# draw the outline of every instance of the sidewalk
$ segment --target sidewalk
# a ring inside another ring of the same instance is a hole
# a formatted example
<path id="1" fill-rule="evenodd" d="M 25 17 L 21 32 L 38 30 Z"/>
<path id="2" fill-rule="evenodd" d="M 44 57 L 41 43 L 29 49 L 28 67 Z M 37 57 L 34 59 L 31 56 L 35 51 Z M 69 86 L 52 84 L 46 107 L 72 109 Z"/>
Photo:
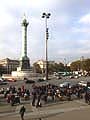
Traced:
<path id="1" fill-rule="evenodd" d="M 67 102 L 62 104 L 58 103 L 59 104 L 53 104 L 52 106 L 50 105 L 51 106 L 47 105 L 49 106 L 44 106 L 38 109 L 34 107 L 32 108 L 30 105 L 30 104 L 24 106 L 26 107 L 25 120 L 30 120 L 42 117 L 42 118 L 46 118 L 47 116 L 47 120 L 61 120 L 59 119 L 63 120 L 67 118 L 65 116 L 66 113 L 68 116 L 68 117 L 72 116 L 72 112 L 74 116 L 74 112 L 75 114 L 75 115 L 79 113 L 80 112 L 81 114 L 81 110 L 82 111 L 86 113 L 82 113 L 89 116 L 90 112 L 89 114 L 90 110 L 89 111 L 90 107 L 90 106 L 86 104 L 82 103 L 84 102 L 78 101 L 69 101 L 71 102 Z M 11 120 L 20 120 L 20 116 L 18 112 L 16 111 L 12 112 L 6 113 L 1 113 L 0 116 L 0 120 L 6 120 L 4 119 Z M 30 112 L 33 110 L 35 112 Z M 62 117 L 64 118 L 64 119 L 63 119 L 60 118 Z M 71 119 L 67 119 L 68 120 L 73 120 Z M 79 120 L 81 119 L 76 119 Z M 84 118 L 83 120 L 85 120 Z M 87 118 L 86 120 L 88 120 Z M 80 114 L 79 115 L 80 117 Z"/>

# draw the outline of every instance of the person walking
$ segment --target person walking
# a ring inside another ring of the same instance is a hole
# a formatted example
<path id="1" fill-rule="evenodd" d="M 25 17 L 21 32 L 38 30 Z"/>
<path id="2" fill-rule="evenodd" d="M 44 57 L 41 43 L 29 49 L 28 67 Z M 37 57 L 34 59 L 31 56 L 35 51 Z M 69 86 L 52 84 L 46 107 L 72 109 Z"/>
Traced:
<path id="1" fill-rule="evenodd" d="M 32 106 L 35 106 L 35 104 L 37 97 L 37 87 L 35 85 L 32 89 Z"/>
<path id="2" fill-rule="evenodd" d="M 24 120 L 24 114 L 26 110 L 26 109 L 23 104 L 21 108 L 20 107 L 20 112 L 21 120 Z"/>
<path id="3" fill-rule="evenodd" d="M 38 87 L 37 94 L 37 99 L 36 108 L 39 107 L 41 107 L 41 100 L 42 92 L 42 88 L 40 87 Z"/>

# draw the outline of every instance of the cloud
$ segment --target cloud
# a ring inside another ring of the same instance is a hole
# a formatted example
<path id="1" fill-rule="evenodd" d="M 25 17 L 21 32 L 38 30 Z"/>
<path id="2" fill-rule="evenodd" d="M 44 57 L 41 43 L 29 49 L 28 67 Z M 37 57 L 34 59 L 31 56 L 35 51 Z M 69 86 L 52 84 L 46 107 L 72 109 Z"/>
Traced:
<path id="1" fill-rule="evenodd" d="M 63 25 L 67 25 L 70 21 L 70 20 L 69 16 L 65 15 L 60 15 L 56 17 L 56 24 Z M 55 22 L 55 21 L 54 20 L 54 22 Z"/>
<path id="2" fill-rule="evenodd" d="M 79 44 L 82 46 L 83 45 L 84 46 L 88 46 L 89 45 L 90 47 L 90 40 L 79 40 Z"/>
<path id="3" fill-rule="evenodd" d="M 72 32 L 79 33 L 83 33 L 90 34 L 90 28 L 86 27 L 78 27 L 80 28 L 76 27 L 78 28 L 72 28 Z"/>
<path id="4" fill-rule="evenodd" d="M 82 54 L 89 55 L 90 53 L 90 49 L 81 49 L 77 51 L 79 52 L 77 53 Z"/>
<path id="5" fill-rule="evenodd" d="M 79 53 L 86 54 L 90 54 L 90 40 L 79 40 L 79 46 L 81 46 L 77 49 L 79 49 Z"/>
<path id="6" fill-rule="evenodd" d="M 23 7 L 36 8 L 34 9 L 38 8 L 42 8 L 48 6 L 46 7 L 51 6 L 51 7 L 57 4 L 58 2 L 58 0 L 53 1 L 51 0 L 12 0 L 14 1 L 10 0 L 4 0 L 1 2 L 7 6 L 12 7 L 21 7 L 25 8 Z"/>
<path id="7" fill-rule="evenodd" d="M 53 55 L 57 56 L 58 58 L 59 56 L 61 57 L 64 58 L 64 57 L 70 57 L 70 56 L 73 58 L 74 58 L 75 56 L 79 57 L 83 55 L 83 56 L 89 56 L 90 53 L 90 40 L 88 39 L 88 40 L 87 39 L 85 40 L 84 38 L 83 40 L 68 40 L 68 41 L 63 41 L 62 44 L 60 44 L 58 43 L 58 46 L 57 47 L 60 46 L 59 49 L 57 49 L 55 48 L 55 51 L 54 50 L 52 50 L 52 53 L 50 54 L 51 55 L 53 56 Z M 53 52 L 53 55 L 52 55 Z M 56 46 L 56 45 L 55 46 Z"/>
<path id="8" fill-rule="evenodd" d="M 71 53 L 72 52 L 68 49 L 61 49 L 63 50 L 59 50 L 57 54 L 60 55 L 66 56 L 67 55 Z"/>
<path id="9" fill-rule="evenodd" d="M 89 13 L 85 15 L 80 18 L 79 23 L 88 24 L 90 24 L 90 13 Z"/>
<path id="10" fill-rule="evenodd" d="M 55 54 L 56 58 L 60 58 L 58 57 L 62 58 L 66 58 L 64 57 L 69 58 L 71 57 L 71 60 L 73 58 L 82 56 L 82 55 L 86 57 L 87 55 L 88 57 L 90 53 L 90 49 L 88 48 L 76 48 L 78 49 L 74 48 L 72 50 L 68 49 L 64 50 L 66 49 L 61 49 L 61 50 L 56 53 L 58 54 Z M 72 53 L 73 53 L 73 54 L 72 55 Z"/>
<path id="11" fill-rule="evenodd" d="M 78 56 L 81 54 L 89 54 L 85 52 L 87 50 L 89 53 L 90 43 L 90 37 L 89 32 L 90 34 L 90 29 L 88 25 L 90 24 L 90 14 L 86 11 L 90 10 L 90 5 L 88 0 L 82 2 L 82 0 L 54 0 L 3 0 L 0 5 L 0 46 L 1 44 L 0 51 L 0 58 L 2 58 L 2 56 L 11 56 L 12 58 L 20 56 L 22 40 L 22 36 L 21 19 L 25 11 L 28 21 L 29 21 L 27 41 L 28 43 L 28 56 L 30 57 L 31 61 L 34 60 L 34 61 L 38 59 L 46 57 L 45 56 L 45 19 L 42 19 L 41 16 L 43 12 L 50 12 L 51 16 L 49 20 L 48 19 L 49 35 L 48 46 L 49 58 L 53 58 L 57 59 L 60 56 L 74 56 Z"/>
<path id="12" fill-rule="evenodd" d="M 13 22 L 13 17 L 6 11 L 8 10 L 0 6 L 0 26 L 3 30 L 3 26 L 4 27 L 11 25 Z"/>

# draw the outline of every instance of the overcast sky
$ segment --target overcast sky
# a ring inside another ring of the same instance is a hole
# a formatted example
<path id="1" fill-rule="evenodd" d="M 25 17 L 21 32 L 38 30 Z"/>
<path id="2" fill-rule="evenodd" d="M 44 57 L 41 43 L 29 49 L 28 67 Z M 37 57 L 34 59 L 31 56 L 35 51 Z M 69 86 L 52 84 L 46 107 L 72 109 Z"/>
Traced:
<path id="1" fill-rule="evenodd" d="M 84 58 L 89 58 L 90 56 L 90 0 L 3 0 L 0 4 L 0 59 L 8 57 L 12 59 L 18 59 L 21 57 L 22 37 L 22 28 L 21 26 L 22 18 L 24 14 L 25 13 L 29 22 L 28 31 L 27 41 L 28 43 L 28 56 L 29 56 L 32 63 L 37 60 L 46 58 L 45 57 L 45 19 L 41 18 L 43 12 L 50 12 L 51 14 L 50 18 L 48 20 L 49 33 L 48 48 L 48 56 L 49 60 L 50 60 L 60 61 L 65 60 L 66 57 L 67 62 L 78 59 L 82 56 L 86 57 Z"/>

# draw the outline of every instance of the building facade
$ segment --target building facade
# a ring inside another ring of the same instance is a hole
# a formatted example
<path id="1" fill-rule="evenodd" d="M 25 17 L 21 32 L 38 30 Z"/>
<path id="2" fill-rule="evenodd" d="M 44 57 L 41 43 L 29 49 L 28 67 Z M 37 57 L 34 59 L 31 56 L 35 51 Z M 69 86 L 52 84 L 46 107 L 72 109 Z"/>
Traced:
<path id="1" fill-rule="evenodd" d="M 2 73 L 7 74 L 11 74 L 11 72 L 17 70 L 17 68 L 19 65 L 19 60 L 14 60 L 7 58 L 0 60 L 0 64 L 2 71 L 1 69 Z"/>
<path id="2" fill-rule="evenodd" d="M 44 60 L 38 60 L 36 63 L 38 64 L 43 74 L 44 72 L 45 74 L 46 66 L 46 61 Z M 55 61 L 48 61 L 48 66 L 51 64 L 55 64 Z"/>

